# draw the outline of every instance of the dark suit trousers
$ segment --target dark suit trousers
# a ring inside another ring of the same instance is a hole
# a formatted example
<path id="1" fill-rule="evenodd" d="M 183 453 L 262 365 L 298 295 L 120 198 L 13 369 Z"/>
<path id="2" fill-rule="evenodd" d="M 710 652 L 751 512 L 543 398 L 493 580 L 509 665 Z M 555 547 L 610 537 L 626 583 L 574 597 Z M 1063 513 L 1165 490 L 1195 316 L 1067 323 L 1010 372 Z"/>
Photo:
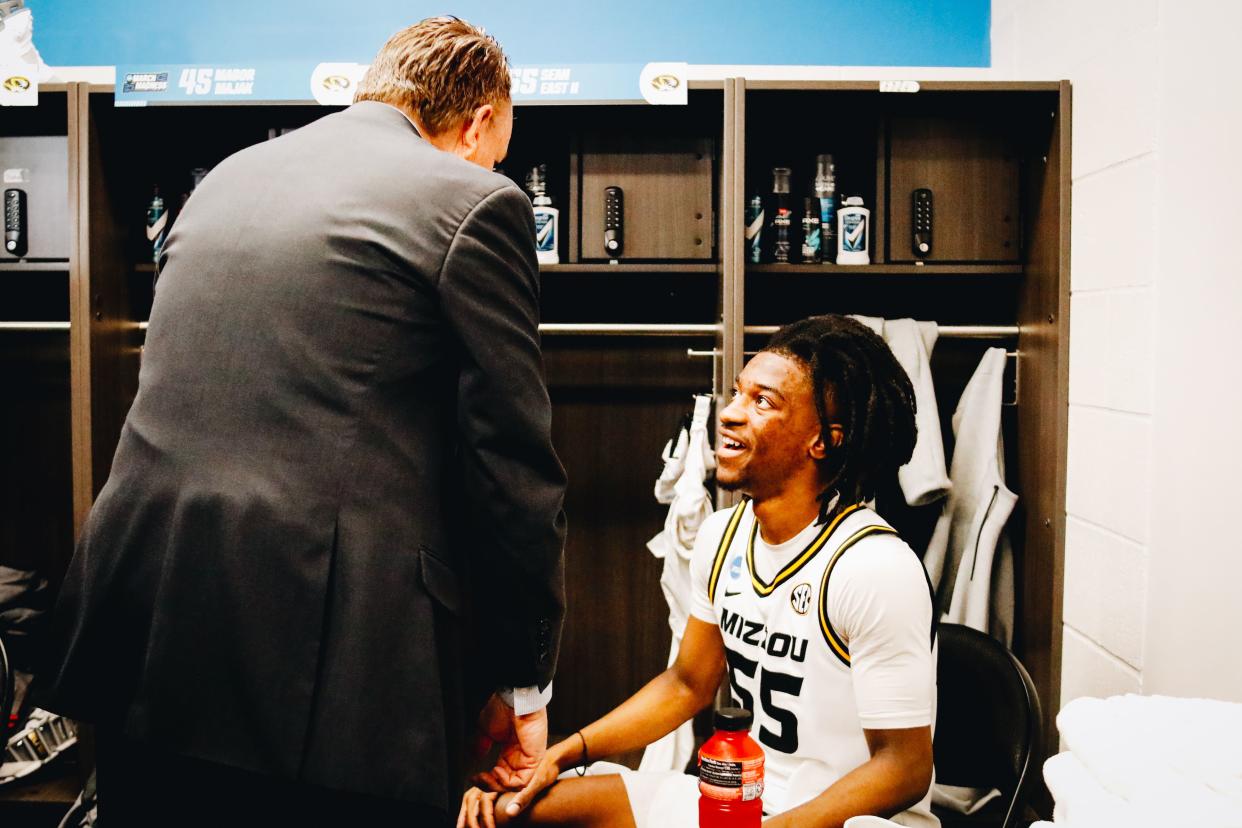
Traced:
<path id="1" fill-rule="evenodd" d="M 453 824 L 443 811 L 414 803 L 392 801 L 289 782 L 214 763 L 178 756 L 138 744 L 102 727 L 97 732 L 97 777 L 99 812 L 102 823 L 110 828 L 133 828 L 176 825 L 180 828 L 246 828 L 262 826 L 349 826 L 399 826 L 439 828 Z"/>

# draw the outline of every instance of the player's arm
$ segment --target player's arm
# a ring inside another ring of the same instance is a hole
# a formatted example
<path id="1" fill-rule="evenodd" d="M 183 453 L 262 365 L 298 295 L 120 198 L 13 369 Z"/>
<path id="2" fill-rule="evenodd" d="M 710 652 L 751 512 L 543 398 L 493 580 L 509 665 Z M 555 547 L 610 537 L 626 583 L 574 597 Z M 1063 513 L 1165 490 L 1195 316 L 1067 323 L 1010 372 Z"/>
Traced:
<path id="1" fill-rule="evenodd" d="M 605 716 L 581 729 L 581 738 L 576 734 L 549 748 L 529 785 L 516 795 L 508 807 L 510 815 L 514 815 L 513 804 L 522 810 L 564 770 L 578 765 L 588 758 L 592 760 L 644 747 L 672 731 L 713 702 L 725 670 L 725 650 L 719 627 L 691 616 L 674 664 Z M 583 755 L 583 739 L 585 739 L 587 756 Z"/>
<path id="2" fill-rule="evenodd" d="M 866 729 L 864 733 L 870 753 L 870 759 L 840 779 L 817 797 L 797 807 L 765 821 L 765 828 L 791 828 L 795 826 L 821 828 L 840 828 L 848 818 L 862 813 L 890 817 L 915 805 L 925 796 L 932 779 L 932 742 L 931 727 L 925 726 L 890 730 Z"/>

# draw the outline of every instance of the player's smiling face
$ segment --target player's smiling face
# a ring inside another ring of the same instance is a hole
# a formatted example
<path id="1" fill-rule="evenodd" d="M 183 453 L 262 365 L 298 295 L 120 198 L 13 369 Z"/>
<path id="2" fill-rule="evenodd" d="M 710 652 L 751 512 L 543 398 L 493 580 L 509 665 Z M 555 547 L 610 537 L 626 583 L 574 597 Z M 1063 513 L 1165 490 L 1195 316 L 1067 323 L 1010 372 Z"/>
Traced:
<path id="1" fill-rule="evenodd" d="M 757 499 L 777 493 L 793 478 L 815 469 L 815 454 L 823 455 L 819 441 L 820 425 L 812 395 L 812 387 L 806 367 L 800 362 L 780 354 L 765 351 L 758 354 L 748 363 L 738 377 L 731 402 L 721 413 L 717 446 L 717 484 L 728 490 L 739 490 Z"/>

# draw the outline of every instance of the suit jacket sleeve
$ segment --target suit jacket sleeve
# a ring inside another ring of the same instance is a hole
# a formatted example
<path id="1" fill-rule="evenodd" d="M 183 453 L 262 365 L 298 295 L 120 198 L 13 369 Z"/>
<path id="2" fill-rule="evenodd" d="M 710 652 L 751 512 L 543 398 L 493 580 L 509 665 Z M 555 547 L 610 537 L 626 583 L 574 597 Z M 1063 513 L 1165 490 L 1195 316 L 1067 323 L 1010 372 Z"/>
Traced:
<path id="1" fill-rule="evenodd" d="M 565 474 L 551 444 L 551 412 L 538 336 L 539 294 L 532 209 L 527 198 L 516 187 L 506 186 L 483 198 L 465 218 L 447 252 L 439 284 L 444 315 L 460 349 L 457 414 L 464 463 L 463 474 L 471 518 L 472 568 L 484 570 L 489 594 L 475 596 L 482 616 L 496 679 L 512 687 L 546 686 L 554 674 L 564 613 L 563 543 Z"/>

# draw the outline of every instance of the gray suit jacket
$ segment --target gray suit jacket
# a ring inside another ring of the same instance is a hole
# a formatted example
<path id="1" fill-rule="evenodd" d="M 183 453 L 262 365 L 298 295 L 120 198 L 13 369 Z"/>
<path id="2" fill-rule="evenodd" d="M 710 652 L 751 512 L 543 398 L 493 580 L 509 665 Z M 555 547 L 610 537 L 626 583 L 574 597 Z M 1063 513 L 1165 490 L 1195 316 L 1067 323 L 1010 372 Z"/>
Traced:
<path id="1" fill-rule="evenodd" d="M 460 633 L 469 613 L 486 633 L 487 650 L 466 656 L 490 667 L 489 680 L 514 686 L 546 685 L 554 670 L 563 614 L 564 473 L 550 443 L 550 413 L 537 334 L 539 288 L 530 202 L 510 180 L 432 148 L 397 109 L 366 101 L 227 158 L 196 189 L 169 236 L 151 318 L 137 396 L 123 429 L 111 472 L 84 529 L 55 613 L 48 705 L 79 718 L 122 725 L 128 735 L 191 756 L 338 789 L 447 806 L 456 796 L 450 760 L 462 708 Z"/>

